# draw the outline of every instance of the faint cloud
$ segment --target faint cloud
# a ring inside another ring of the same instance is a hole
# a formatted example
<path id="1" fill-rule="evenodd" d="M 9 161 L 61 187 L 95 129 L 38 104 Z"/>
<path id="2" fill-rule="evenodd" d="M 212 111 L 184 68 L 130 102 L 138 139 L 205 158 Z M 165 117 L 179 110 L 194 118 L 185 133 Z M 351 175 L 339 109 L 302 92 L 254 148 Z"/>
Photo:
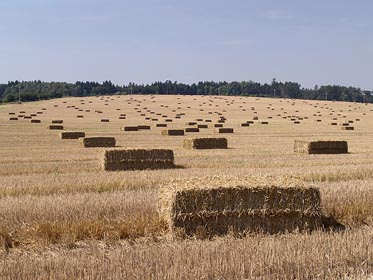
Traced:
<path id="1" fill-rule="evenodd" d="M 263 16 L 266 18 L 270 20 L 275 21 L 287 20 L 291 19 L 291 16 L 284 11 L 282 10 L 269 10 L 265 12 L 264 11 Z"/>

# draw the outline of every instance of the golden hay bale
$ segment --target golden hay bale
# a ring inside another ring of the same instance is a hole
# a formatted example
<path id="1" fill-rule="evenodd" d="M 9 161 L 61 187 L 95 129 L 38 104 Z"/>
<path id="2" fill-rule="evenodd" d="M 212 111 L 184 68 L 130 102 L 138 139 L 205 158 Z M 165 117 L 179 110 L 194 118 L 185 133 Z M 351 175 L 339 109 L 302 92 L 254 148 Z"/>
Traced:
<path id="1" fill-rule="evenodd" d="M 41 120 L 33 119 L 32 118 L 31 123 L 41 123 Z"/>
<path id="2" fill-rule="evenodd" d="M 186 125 L 191 126 L 195 125 L 198 123 L 196 122 L 186 122 Z"/>
<path id="3" fill-rule="evenodd" d="M 137 128 L 138 126 L 138 130 L 150 130 L 151 129 L 150 125 L 138 125 Z"/>
<path id="4" fill-rule="evenodd" d="M 18 120 L 18 117 L 10 117 L 9 120 L 12 121 Z"/>
<path id="5" fill-rule="evenodd" d="M 185 132 L 195 132 L 196 133 L 200 131 L 201 130 L 197 127 L 187 127 L 189 128 L 185 128 Z"/>
<path id="6" fill-rule="evenodd" d="M 167 127 L 167 124 L 159 123 L 158 124 L 157 122 L 156 127 Z"/>
<path id="7" fill-rule="evenodd" d="M 214 124 L 214 127 L 217 128 L 222 128 L 223 126 L 223 124 L 219 123 L 218 124 Z"/>
<path id="8" fill-rule="evenodd" d="M 175 167 L 174 162 L 174 155 L 172 150 L 164 149 L 126 149 L 122 150 L 114 149 L 112 150 L 107 150 L 103 151 L 103 156 L 101 161 L 103 170 L 109 171 L 132 170 L 160 169 L 173 168 Z"/>
<path id="9" fill-rule="evenodd" d="M 50 123 L 55 124 L 62 124 L 63 122 L 63 120 L 52 120 L 52 122 Z"/>
<path id="10" fill-rule="evenodd" d="M 85 137 L 85 132 L 61 132 L 60 134 L 60 138 L 63 139 L 77 139 Z"/>
<path id="11" fill-rule="evenodd" d="M 354 130 L 354 127 L 346 126 L 341 127 L 342 130 Z"/>
<path id="12" fill-rule="evenodd" d="M 89 148 L 92 147 L 115 147 L 116 143 L 116 141 L 114 137 L 83 137 L 85 138 L 80 138 L 80 141 L 83 147 Z"/>
<path id="13" fill-rule="evenodd" d="M 248 123 L 241 123 L 240 126 L 243 127 L 248 127 L 251 125 Z"/>
<path id="14" fill-rule="evenodd" d="M 294 145 L 294 151 L 298 153 L 315 154 L 341 154 L 348 153 L 348 145 L 346 141 L 311 141 L 299 140 L 295 140 Z"/>
<path id="15" fill-rule="evenodd" d="M 170 129 L 168 130 L 162 130 L 162 135 L 175 136 L 183 136 L 185 134 L 184 131 L 185 130 L 175 129 Z"/>
<path id="16" fill-rule="evenodd" d="M 215 131 L 215 133 L 234 133 L 234 129 L 232 128 L 216 128 Z"/>
<path id="17" fill-rule="evenodd" d="M 108 119 L 102 119 L 99 121 L 103 122 L 107 122 L 106 123 L 111 121 Z"/>
<path id="18" fill-rule="evenodd" d="M 47 127 L 51 130 L 63 130 L 64 128 L 64 126 L 62 125 L 50 125 Z"/>
<path id="19" fill-rule="evenodd" d="M 197 128 L 201 129 L 205 129 L 208 128 L 208 125 L 204 124 L 199 124 L 198 123 Z"/>
<path id="20" fill-rule="evenodd" d="M 299 181 L 289 178 L 257 177 L 253 176 L 247 177 L 219 177 L 194 178 L 189 180 L 174 180 L 161 187 L 158 202 L 158 211 L 161 218 L 167 222 L 172 233 L 176 234 L 181 231 L 189 235 L 194 235 L 200 227 L 204 228 L 210 236 L 225 234 L 231 231 L 238 233 L 255 232 L 273 233 L 288 232 L 299 230 L 313 230 L 322 227 L 320 193 L 318 189 L 304 186 Z"/>
<path id="21" fill-rule="evenodd" d="M 193 139 L 185 139 L 183 143 L 183 148 L 188 149 L 227 149 L 228 147 L 228 142 L 226 138 L 195 138 Z"/>
<path id="22" fill-rule="evenodd" d="M 126 131 L 137 131 L 140 129 L 136 126 L 126 126 L 121 130 Z"/>

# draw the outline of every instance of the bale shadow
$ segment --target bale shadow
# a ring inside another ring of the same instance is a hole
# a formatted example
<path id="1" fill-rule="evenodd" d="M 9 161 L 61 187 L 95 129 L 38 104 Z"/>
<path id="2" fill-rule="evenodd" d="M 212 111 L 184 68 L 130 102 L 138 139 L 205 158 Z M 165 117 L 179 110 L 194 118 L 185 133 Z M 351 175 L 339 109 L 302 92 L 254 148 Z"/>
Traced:
<path id="1" fill-rule="evenodd" d="M 321 219 L 322 219 L 323 230 L 325 231 L 332 232 L 340 232 L 346 230 L 346 226 L 337 221 L 333 216 L 330 216 L 322 215 Z"/>

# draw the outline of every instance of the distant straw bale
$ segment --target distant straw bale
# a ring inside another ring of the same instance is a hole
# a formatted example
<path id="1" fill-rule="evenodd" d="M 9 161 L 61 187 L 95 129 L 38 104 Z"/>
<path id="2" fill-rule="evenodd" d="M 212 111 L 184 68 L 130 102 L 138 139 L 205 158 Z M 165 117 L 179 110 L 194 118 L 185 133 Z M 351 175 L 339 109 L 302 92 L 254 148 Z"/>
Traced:
<path id="1" fill-rule="evenodd" d="M 348 145 L 346 141 L 313 141 L 295 140 L 294 145 L 294 151 L 298 153 L 315 154 L 341 154 L 348 153 Z"/>
<path id="2" fill-rule="evenodd" d="M 64 128 L 64 126 L 62 125 L 50 125 L 47 127 L 51 130 L 63 130 Z"/>
<path id="3" fill-rule="evenodd" d="M 116 139 L 113 137 L 83 137 L 85 138 L 80 138 L 81 143 L 83 147 L 89 148 L 94 147 L 115 147 L 116 143 Z"/>
<path id="4" fill-rule="evenodd" d="M 85 137 L 85 132 L 61 132 L 60 134 L 60 138 L 63 139 L 77 139 Z"/>
<path id="5" fill-rule="evenodd" d="M 50 123 L 55 124 L 62 124 L 63 122 L 63 120 L 52 120 L 52 122 Z"/>
<path id="6" fill-rule="evenodd" d="M 167 130 L 163 130 L 162 132 L 162 135 L 175 136 L 182 136 L 186 133 L 183 132 L 185 131 L 181 129 L 171 129 Z"/>
<path id="7" fill-rule="evenodd" d="M 138 131 L 139 130 L 138 126 L 126 126 L 121 130 L 126 131 Z"/>
<path id="8" fill-rule="evenodd" d="M 188 149 L 227 149 L 228 147 L 228 142 L 226 138 L 195 138 L 193 139 L 185 139 L 183 143 L 183 148 Z"/>
<path id="9" fill-rule="evenodd" d="M 215 131 L 217 133 L 234 133 L 234 129 L 232 128 L 216 128 Z"/>
<path id="10" fill-rule="evenodd" d="M 192 132 L 197 133 L 201 130 L 197 127 L 187 127 L 189 128 L 185 128 L 185 132 L 191 132 L 194 133 Z"/>
<path id="11" fill-rule="evenodd" d="M 150 125 L 138 125 L 137 128 L 138 126 L 138 130 L 150 130 L 151 129 Z"/>
<path id="12" fill-rule="evenodd" d="M 204 129 L 208 128 L 208 125 L 204 124 L 199 124 L 198 123 L 197 128 Z"/>

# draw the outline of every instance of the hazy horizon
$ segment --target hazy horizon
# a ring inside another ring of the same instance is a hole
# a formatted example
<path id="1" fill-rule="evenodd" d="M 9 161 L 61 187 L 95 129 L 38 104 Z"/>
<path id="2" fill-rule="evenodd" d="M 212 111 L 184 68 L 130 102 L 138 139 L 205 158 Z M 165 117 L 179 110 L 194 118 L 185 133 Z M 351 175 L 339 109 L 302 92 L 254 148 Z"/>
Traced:
<path id="1" fill-rule="evenodd" d="M 294 0 L 277 1 L 271 0 L 258 1 L 160 0 L 151 1 L 87 0 L 75 1 L 71 0 L 3 0 L 0 4 L 0 27 L 3 37 L 0 47 L 0 83 L 17 80 L 36 80 L 65 82 L 110 80 L 116 84 L 123 85 L 129 82 L 146 83 L 169 80 L 187 83 L 202 81 L 252 81 L 270 84 L 273 77 L 280 81 L 294 81 L 307 88 L 312 88 L 316 85 L 334 84 L 358 87 L 369 90 L 373 90 L 373 81 L 370 77 L 370 69 L 373 64 L 373 19 L 370 15 L 373 7 L 373 2 L 366 0 L 352 2 L 345 0 L 316 1 Z"/>

